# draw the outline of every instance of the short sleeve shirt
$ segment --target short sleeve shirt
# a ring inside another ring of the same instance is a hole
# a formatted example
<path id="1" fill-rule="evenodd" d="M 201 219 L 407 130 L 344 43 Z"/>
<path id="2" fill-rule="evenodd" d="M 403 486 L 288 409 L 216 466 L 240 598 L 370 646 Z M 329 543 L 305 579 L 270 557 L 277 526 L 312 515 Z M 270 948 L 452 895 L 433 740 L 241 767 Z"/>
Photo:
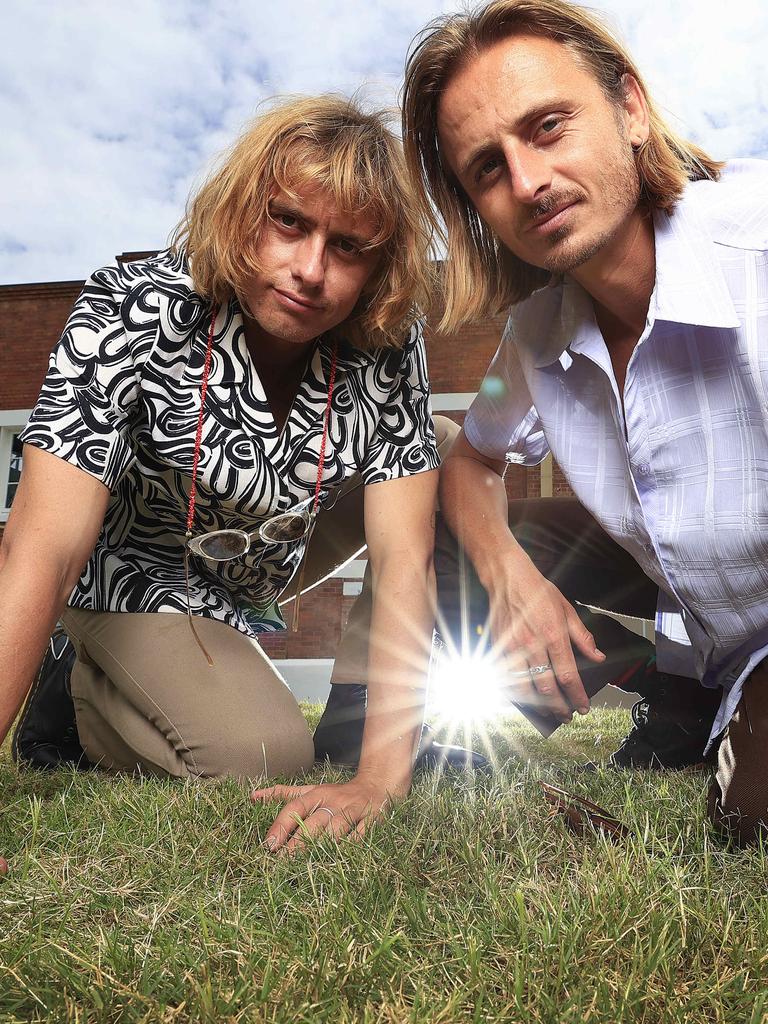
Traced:
<path id="1" fill-rule="evenodd" d="M 194 292 L 184 253 L 167 250 L 150 259 L 105 267 L 90 277 L 52 354 L 40 397 L 20 439 L 68 461 L 101 481 L 112 492 L 103 527 L 90 560 L 69 599 L 70 607 L 113 612 L 186 612 L 183 550 L 207 339 L 213 311 L 211 304 Z M 242 313 L 235 299 L 217 310 L 198 466 L 194 534 L 232 527 L 251 532 L 271 516 L 290 508 L 314 494 L 328 388 L 333 343 L 322 337 L 316 345 L 283 429 L 278 429 L 246 346 Z M 364 484 L 374 484 L 437 468 L 439 463 L 430 410 L 430 398 L 421 325 L 414 323 L 402 348 L 365 352 L 339 341 L 322 488 L 330 492 L 358 472 Z M 251 635 L 284 627 L 276 602 L 302 559 L 303 543 L 265 545 L 259 541 L 246 556 L 213 568 L 198 558 L 190 559 L 192 613 L 215 618 Z"/>

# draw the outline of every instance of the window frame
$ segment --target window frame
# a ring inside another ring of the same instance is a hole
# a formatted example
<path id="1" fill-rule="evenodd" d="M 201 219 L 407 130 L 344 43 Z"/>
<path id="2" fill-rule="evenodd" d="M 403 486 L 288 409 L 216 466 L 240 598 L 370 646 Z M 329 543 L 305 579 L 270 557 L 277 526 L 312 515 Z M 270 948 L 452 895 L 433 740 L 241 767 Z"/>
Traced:
<path id="1" fill-rule="evenodd" d="M 5 506 L 6 497 L 9 484 L 13 437 L 21 432 L 26 425 L 31 415 L 32 409 L 24 410 L 0 410 L 0 494 L 3 500 L 0 506 L 0 524 L 4 524 L 8 519 L 10 512 L 10 507 Z"/>

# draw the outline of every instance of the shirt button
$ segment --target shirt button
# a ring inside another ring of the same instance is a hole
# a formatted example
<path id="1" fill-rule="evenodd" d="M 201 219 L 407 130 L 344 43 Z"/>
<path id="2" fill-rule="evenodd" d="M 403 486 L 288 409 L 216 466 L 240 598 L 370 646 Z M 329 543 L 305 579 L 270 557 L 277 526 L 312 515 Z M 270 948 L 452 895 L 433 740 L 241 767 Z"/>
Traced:
<path id="1" fill-rule="evenodd" d="M 640 475 L 647 475 L 650 471 L 650 467 L 648 463 L 643 463 L 638 466 L 638 471 Z"/>

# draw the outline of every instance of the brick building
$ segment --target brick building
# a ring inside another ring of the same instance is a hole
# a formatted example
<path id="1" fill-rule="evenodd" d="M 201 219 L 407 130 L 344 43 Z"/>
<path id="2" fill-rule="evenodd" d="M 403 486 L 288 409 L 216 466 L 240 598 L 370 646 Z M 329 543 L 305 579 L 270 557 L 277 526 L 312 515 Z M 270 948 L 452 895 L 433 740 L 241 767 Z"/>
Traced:
<path id="1" fill-rule="evenodd" d="M 36 400 L 50 354 L 84 282 L 70 281 L 53 283 L 0 286 L 0 529 L 7 518 L 19 475 L 22 451 L 17 438 Z M 503 320 L 484 322 L 450 337 L 427 330 L 427 350 L 433 393 L 433 410 L 461 422 L 498 344 Z M 352 563 L 343 574 L 317 587 L 302 599 L 301 628 L 297 634 L 281 633 L 264 637 L 263 647 L 277 659 L 332 659 L 350 607 L 360 588 L 364 561 Z M 559 471 L 547 459 L 541 468 L 516 473 L 508 482 L 509 498 L 570 493 Z"/>

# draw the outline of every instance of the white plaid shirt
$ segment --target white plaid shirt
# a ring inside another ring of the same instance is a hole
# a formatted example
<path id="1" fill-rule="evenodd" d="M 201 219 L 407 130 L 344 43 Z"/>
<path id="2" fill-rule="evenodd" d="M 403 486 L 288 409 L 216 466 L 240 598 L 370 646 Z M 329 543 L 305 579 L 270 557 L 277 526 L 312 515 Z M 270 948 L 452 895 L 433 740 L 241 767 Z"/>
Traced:
<path id="1" fill-rule="evenodd" d="M 723 700 L 712 730 L 712 738 L 724 729 L 737 705 L 745 678 L 768 654 L 768 162 L 739 159 L 728 164 L 720 182 L 691 182 L 673 214 L 655 213 L 656 278 L 645 327 L 628 365 L 624 393 L 624 415 L 608 351 L 597 325 L 590 296 L 571 279 L 539 291 L 513 309 L 499 349 L 464 424 L 468 440 L 480 453 L 526 465 L 536 465 L 550 450 L 580 501 L 661 588 L 656 624 L 658 666 L 662 670 L 699 678 L 706 687 L 724 686 Z"/>

